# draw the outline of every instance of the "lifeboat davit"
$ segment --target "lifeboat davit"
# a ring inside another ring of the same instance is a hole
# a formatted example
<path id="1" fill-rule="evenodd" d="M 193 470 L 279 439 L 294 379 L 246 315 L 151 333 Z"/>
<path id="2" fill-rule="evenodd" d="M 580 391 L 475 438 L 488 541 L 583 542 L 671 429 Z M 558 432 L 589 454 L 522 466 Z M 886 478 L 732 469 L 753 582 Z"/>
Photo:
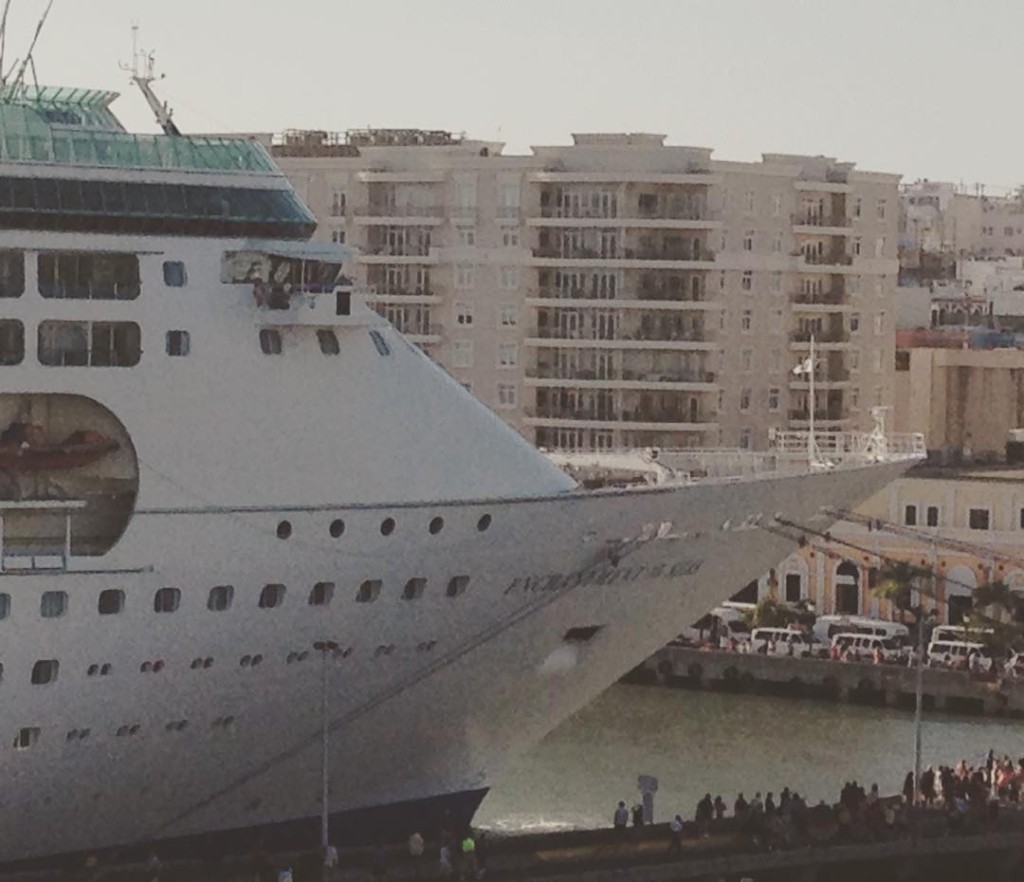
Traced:
<path id="1" fill-rule="evenodd" d="M 42 427 L 36 424 L 15 422 L 0 434 L 0 470 L 15 472 L 55 471 L 75 469 L 93 463 L 119 448 L 118 442 L 95 430 L 77 430 L 59 443 L 48 442 Z"/>

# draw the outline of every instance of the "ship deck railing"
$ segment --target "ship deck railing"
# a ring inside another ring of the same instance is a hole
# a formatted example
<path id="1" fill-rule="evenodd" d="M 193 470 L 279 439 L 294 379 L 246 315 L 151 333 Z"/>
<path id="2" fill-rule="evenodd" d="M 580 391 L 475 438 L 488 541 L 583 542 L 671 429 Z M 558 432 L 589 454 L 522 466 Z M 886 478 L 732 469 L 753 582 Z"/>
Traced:
<path id="1" fill-rule="evenodd" d="M 67 571 L 72 557 L 72 517 L 88 505 L 85 500 L 29 500 L 25 501 L 0 501 L 0 573 L 50 571 Z M 44 550 L 28 552 L 9 550 L 7 527 L 11 516 L 24 514 L 61 515 L 64 523 L 63 542 L 60 547 L 51 547 Z"/>

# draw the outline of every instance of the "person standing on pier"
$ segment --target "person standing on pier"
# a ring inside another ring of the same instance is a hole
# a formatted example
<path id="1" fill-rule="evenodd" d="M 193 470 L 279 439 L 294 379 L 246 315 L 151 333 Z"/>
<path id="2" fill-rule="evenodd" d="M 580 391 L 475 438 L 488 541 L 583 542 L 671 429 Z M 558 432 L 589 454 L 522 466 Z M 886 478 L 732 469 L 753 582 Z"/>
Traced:
<path id="1" fill-rule="evenodd" d="M 683 822 L 681 816 L 677 814 L 670 823 L 669 827 L 670 831 L 670 837 L 669 854 L 681 854 L 682 848 Z"/>
<path id="2" fill-rule="evenodd" d="M 613 818 L 613 824 L 616 831 L 620 833 L 624 833 L 628 825 L 629 819 L 629 814 L 624 801 L 620 801 L 615 810 Z"/>

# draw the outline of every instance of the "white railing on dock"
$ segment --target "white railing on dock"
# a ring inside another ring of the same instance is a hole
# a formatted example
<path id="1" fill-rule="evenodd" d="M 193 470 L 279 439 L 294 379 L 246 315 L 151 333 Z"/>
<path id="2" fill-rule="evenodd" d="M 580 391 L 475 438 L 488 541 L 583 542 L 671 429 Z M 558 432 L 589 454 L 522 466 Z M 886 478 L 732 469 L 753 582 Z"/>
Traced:
<path id="1" fill-rule="evenodd" d="M 87 504 L 84 500 L 32 500 L 28 501 L 0 501 L 0 572 L 47 570 L 67 570 L 71 556 L 71 520 L 73 514 L 85 508 Z M 12 553 L 8 551 L 7 532 L 8 522 L 12 516 L 25 514 L 62 514 L 64 522 L 63 539 L 61 546 L 43 552 L 25 553 Z"/>

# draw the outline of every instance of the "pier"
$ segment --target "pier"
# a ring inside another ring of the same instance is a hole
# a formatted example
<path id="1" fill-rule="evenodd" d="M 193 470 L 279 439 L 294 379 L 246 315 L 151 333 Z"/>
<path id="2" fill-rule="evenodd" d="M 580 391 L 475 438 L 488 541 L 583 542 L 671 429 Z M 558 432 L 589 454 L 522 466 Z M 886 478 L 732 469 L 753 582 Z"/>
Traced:
<path id="1" fill-rule="evenodd" d="M 715 824 L 708 837 L 697 836 L 690 823 L 679 852 L 669 850 L 670 833 L 665 823 L 617 831 L 608 828 L 498 837 L 489 845 L 485 872 L 475 878 L 510 880 L 542 879 L 551 882 L 670 882 L 674 880 L 707 880 L 711 882 L 839 882 L 867 879 L 903 881 L 922 879 L 931 882 L 972 877 L 1000 882 L 1019 879 L 1024 871 L 1024 813 L 1011 811 L 983 819 L 974 817 L 971 824 L 951 834 L 944 812 L 937 809 L 920 812 L 912 834 L 904 830 L 891 837 L 848 842 L 838 836 L 831 809 L 815 809 L 808 837 L 798 845 L 770 850 L 748 837 L 731 818 Z M 99 865 L 48 873 L 44 871 L 0 874 L 2 882 L 56 882 L 70 879 L 89 882 L 276 882 L 278 870 L 288 868 L 295 882 L 359 882 L 374 879 L 460 879 L 459 872 L 443 876 L 437 862 L 437 842 L 428 842 L 424 857 L 415 861 L 401 844 L 387 848 L 384 874 L 373 873 L 370 849 L 342 850 L 338 867 L 323 871 L 317 851 L 264 855 L 261 861 L 245 856 L 167 863 L 156 869 L 143 864 Z"/>
<path id="2" fill-rule="evenodd" d="M 626 682 L 657 683 L 679 688 L 706 689 L 852 702 L 869 705 L 914 708 L 917 669 L 900 665 L 740 653 L 721 650 L 668 646 L 657 652 L 625 678 Z M 982 679 L 968 672 L 926 667 L 923 672 L 923 707 L 927 710 L 954 713 L 1024 718 L 1024 681 Z"/>

